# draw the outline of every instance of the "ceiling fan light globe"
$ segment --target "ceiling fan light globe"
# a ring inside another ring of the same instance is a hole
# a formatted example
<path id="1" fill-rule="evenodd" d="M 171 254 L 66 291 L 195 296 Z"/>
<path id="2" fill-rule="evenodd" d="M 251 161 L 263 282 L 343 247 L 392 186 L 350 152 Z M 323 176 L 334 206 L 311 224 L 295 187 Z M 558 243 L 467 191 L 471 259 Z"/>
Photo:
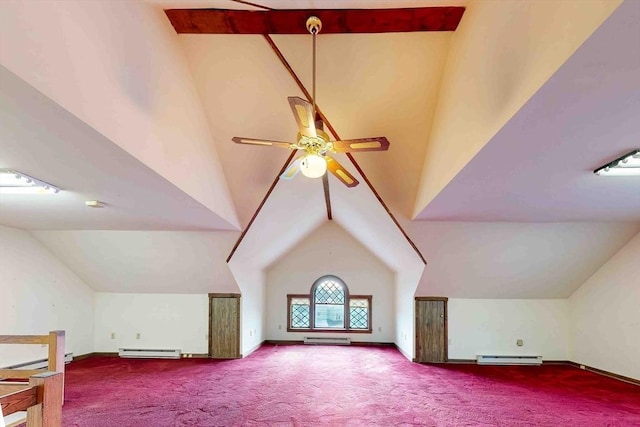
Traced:
<path id="1" fill-rule="evenodd" d="M 326 173 L 327 168 L 327 164 L 325 159 L 321 156 L 316 154 L 309 154 L 303 158 L 300 164 L 300 170 L 304 176 L 311 178 L 318 178 L 322 176 Z"/>

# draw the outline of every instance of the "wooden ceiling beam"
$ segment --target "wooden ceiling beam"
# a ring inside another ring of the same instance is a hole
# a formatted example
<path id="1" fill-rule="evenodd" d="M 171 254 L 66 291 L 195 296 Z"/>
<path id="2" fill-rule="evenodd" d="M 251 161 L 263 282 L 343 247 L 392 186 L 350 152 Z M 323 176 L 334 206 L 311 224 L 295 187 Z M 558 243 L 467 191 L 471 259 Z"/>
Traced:
<path id="1" fill-rule="evenodd" d="M 328 220 L 332 220 L 332 214 L 331 205 L 330 194 L 328 177 L 328 173 L 325 173 L 322 177 L 323 189 L 324 193 L 327 216 Z"/>
<path id="2" fill-rule="evenodd" d="M 422 8 L 388 9 L 326 9 L 304 10 L 241 10 L 201 9 L 169 9 L 164 11 L 178 34 L 308 34 L 306 27 L 307 18 L 314 15 L 320 18 L 323 24 L 321 34 L 352 33 L 374 33 L 436 31 L 453 31 L 457 28 L 465 9 L 464 7 L 426 7 Z"/>
<path id="3" fill-rule="evenodd" d="M 242 232 L 232 249 L 226 260 L 227 264 L 231 260 L 237 249 L 254 222 L 269 197 L 276 186 L 280 180 L 280 175 L 282 175 L 289 165 L 298 151 L 299 150 L 292 150 L 290 154 L 278 173 L 274 179 L 270 187 L 256 210 L 250 220 L 246 227 Z"/>

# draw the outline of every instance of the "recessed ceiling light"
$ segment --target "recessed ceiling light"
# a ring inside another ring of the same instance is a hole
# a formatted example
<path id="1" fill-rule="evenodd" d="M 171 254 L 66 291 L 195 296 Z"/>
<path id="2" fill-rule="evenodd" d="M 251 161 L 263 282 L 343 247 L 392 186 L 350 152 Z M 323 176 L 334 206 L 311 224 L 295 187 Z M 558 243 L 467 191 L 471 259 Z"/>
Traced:
<path id="1" fill-rule="evenodd" d="M 9 169 L 0 169 L 0 194 L 54 194 L 59 192 L 60 188 L 25 174 L 21 172 Z"/>
<path id="2" fill-rule="evenodd" d="M 88 200 L 90 201 L 85 201 L 85 205 L 88 207 L 95 208 L 101 208 L 105 207 L 105 205 L 104 203 L 97 200 Z"/>
<path id="3" fill-rule="evenodd" d="M 601 176 L 640 176 L 640 150 L 635 150 L 595 170 L 594 173 Z"/>

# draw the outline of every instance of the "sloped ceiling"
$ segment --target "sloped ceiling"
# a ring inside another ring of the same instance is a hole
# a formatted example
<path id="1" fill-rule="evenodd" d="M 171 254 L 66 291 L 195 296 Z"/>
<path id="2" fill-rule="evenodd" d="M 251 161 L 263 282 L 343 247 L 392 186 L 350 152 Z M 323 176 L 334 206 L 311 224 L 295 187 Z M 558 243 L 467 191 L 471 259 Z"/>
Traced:
<path id="1" fill-rule="evenodd" d="M 437 99 L 438 90 L 451 34 L 447 32 L 392 34 L 341 34 L 321 36 L 318 40 L 317 102 L 342 139 L 385 136 L 392 142 L 388 152 L 354 154 L 381 195 L 408 217 L 411 213 Z M 286 99 L 290 96 L 304 96 L 262 36 L 244 35 L 180 35 L 199 92 L 202 98 L 235 202 L 243 223 L 258 204 L 271 180 L 288 155 L 287 151 L 263 147 L 251 147 L 229 143 L 233 136 L 239 136 L 295 142 L 297 127 Z M 271 36 L 306 88 L 311 91 L 311 44 L 308 36 Z"/>
<path id="2" fill-rule="evenodd" d="M 595 37 L 602 37 L 609 49 L 615 50 L 638 37 L 638 2 L 625 2 L 617 14 L 630 17 L 630 25 L 624 25 L 619 32 L 601 31 L 597 28 L 609 18 L 622 1 L 596 1 L 586 2 L 560 1 L 552 2 L 530 1 L 479 1 L 470 4 L 453 36 L 438 101 L 438 108 L 429 139 L 422 176 L 414 210 L 416 216 L 439 195 L 462 170 L 483 160 L 476 155 L 506 125 L 518 117 L 531 98 L 584 43 L 589 43 Z M 535 178 L 531 181 L 540 187 L 559 189 L 565 184 L 560 178 L 577 179 L 588 172 L 593 165 L 587 162 L 573 163 L 570 177 L 557 176 L 542 163 L 538 166 L 534 158 L 538 177 L 545 177 L 544 181 Z M 548 98 L 543 96 L 538 105 L 545 105 L 544 111 L 563 112 L 566 108 L 576 112 L 575 98 L 567 97 Z M 523 133 L 508 138 L 508 145 L 525 158 L 531 144 L 545 144 Z M 561 151 L 557 153 L 560 158 L 570 146 L 575 152 L 583 151 L 583 141 L 577 132 L 571 133 L 573 129 L 564 128 Z M 537 110 L 540 114 L 526 117 L 532 130 L 532 124 L 540 124 L 539 128 L 544 128 L 545 118 L 543 110 Z M 585 83 L 584 89 L 589 92 L 599 83 L 597 78 Z M 514 205 L 523 203 L 506 193 L 502 199 Z M 501 185 L 504 177 L 493 173 L 491 184 Z M 481 208 L 491 206 L 493 200 L 473 201 Z M 545 152 L 549 156 L 556 155 L 558 144 Z M 527 221 L 540 221 L 546 218 L 530 216 Z M 598 69 L 588 69 L 583 72 L 598 75 Z M 453 192 L 459 200 L 466 200 L 465 196 Z M 508 165 L 516 165 L 516 159 L 509 158 Z M 501 162 L 503 167 L 506 159 L 502 158 L 491 165 Z M 611 66 L 615 68 L 625 68 L 622 63 Z M 476 175 L 472 179 L 488 179 L 484 176 Z M 631 52 L 639 50 L 637 44 L 631 47 Z M 516 177 L 520 171 L 511 170 Z M 607 92 L 611 89 L 602 87 L 602 91 Z M 586 96 L 599 96 L 584 92 Z M 620 52 L 630 53 L 623 48 Z"/>
<path id="3" fill-rule="evenodd" d="M 296 244 L 303 240 L 328 221 L 322 187 L 317 180 L 312 180 L 299 176 L 292 180 L 279 183 L 269 197 L 233 256 L 242 260 L 241 265 L 250 266 L 261 269 L 268 268 L 280 258 L 295 248 Z M 334 156 L 353 173 L 354 177 L 364 183 L 353 188 L 347 188 L 333 177 L 329 178 L 332 203 L 333 220 L 362 244 L 393 272 L 408 267 L 423 266 L 423 262 L 401 233 L 394 222 L 347 158 L 343 154 Z"/>
<path id="4" fill-rule="evenodd" d="M 607 19 L 512 118 L 417 216 L 421 220 L 516 221 L 640 221 L 640 177 L 602 177 L 591 173 L 595 169 L 640 147 L 640 19 L 640 3 L 627 1 Z"/>
<path id="5" fill-rule="evenodd" d="M 239 229 L 237 217 L 211 136 L 210 130 L 175 33 L 162 12 L 140 2 L 82 1 L 58 1 L 26 2 L 10 0 L 0 3 L 0 64 L 103 136 L 227 222 L 225 229 Z M 106 159 L 92 156 L 94 167 L 115 175 L 117 171 Z M 55 166 L 62 169 L 76 169 L 75 159 L 61 151 L 58 155 L 66 161 Z M 33 174 L 38 178 L 48 181 L 46 173 L 34 168 Z M 70 188 L 83 190 L 81 175 Z M 82 145 L 82 141 L 70 140 L 68 151 Z M 26 167 L 37 160 L 38 152 L 30 159 L 21 159 Z M 20 141 L 3 140 L 3 144 L 19 144 Z M 31 199 L 35 205 L 42 199 Z"/>
<path id="6" fill-rule="evenodd" d="M 0 210 L 3 224 L 25 229 L 46 229 L 154 230 L 161 229 L 183 230 L 234 229 L 228 222 L 182 191 L 173 184 L 33 88 L 21 79 L 0 65 L 0 85 L 2 92 L 0 99 L 0 168 L 10 168 L 42 179 L 63 189 L 59 194 L 42 196 L 0 194 Z M 88 209 L 83 202 L 98 199 L 107 205 L 105 209 Z"/>
<path id="7" fill-rule="evenodd" d="M 176 35 L 161 9 L 175 7 L 249 8 L 241 3 L 220 0 L 185 2 L 157 0 L 148 2 L 0 2 L 0 62 L 8 76 L 23 82 L 24 92 L 40 91 L 39 108 L 7 106 L 0 124 L 0 166 L 19 169 L 69 189 L 54 200 L 0 198 L 0 223 L 36 231 L 36 237 L 97 290 L 117 292 L 211 292 L 212 276 L 220 274 L 223 289 L 237 288 L 224 261 L 240 232 L 246 226 L 289 153 L 270 148 L 238 146 L 229 141 L 233 135 L 291 141 L 297 130 L 285 98 L 301 93 L 261 36 Z M 615 135 L 615 128 L 637 137 L 637 104 L 622 103 L 624 90 L 638 94 L 638 46 L 638 2 L 628 0 L 609 20 L 621 30 L 597 29 L 618 3 L 593 1 L 587 6 L 570 1 L 536 3 L 529 11 L 520 1 L 377 1 L 375 7 L 407 7 L 466 4 L 474 13 L 464 17 L 460 29 L 503 25 L 500 37 L 488 39 L 503 56 L 512 54 L 508 31 L 519 30 L 506 24 L 512 12 L 533 26 L 553 25 L 560 40 L 567 25 L 580 29 L 580 38 L 570 32 L 574 49 L 553 50 L 553 66 L 535 86 L 524 72 L 512 83 L 529 88 L 498 117 L 485 117 L 496 129 L 477 135 L 463 128 L 457 143 L 473 148 L 440 181 L 431 179 L 433 171 L 443 167 L 440 134 L 453 102 L 465 106 L 465 96 L 453 96 L 461 87 L 451 68 L 471 53 L 452 33 L 320 35 L 318 43 L 318 103 L 343 139 L 386 135 L 391 142 L 390 152 L 357 154 L 356 160 L 429 261 L 418 293 L 493 298 L 549 298 L 566 296 L 588 272 L 582 267 L 559 273 L 557 262 L 567 251 L 572 261 L 600 263 L 637 230 L 636 226 L 611 221 L 640 222 L 632 190 L 620 190 L 631 199 L 622 212 L 600 209 L 601 200 L 586 195 L 584 185 L 575 186 L 611 145 L 589 139 L 589 152 L 567 162 L 572 168 L 570 174 L 551 173 L 561 155 L 583 151 L 585 133 L 574 129 L 587 112 L 574 106 L 577 102 L 606 116 L 606 120 L 589 120 L 591 136 Z M 327 220 L 321 182 L 300 177 L 277 185 L 236 252 L 237 264 L 266 269 Z M 394 271 L 415 267 L 420 260 L 363 181 L 353 190 L 329 178 L 334 220 Z M 482 286 L 469 275 L 448 275 L 455 258 L 461 270 L 473 257 L 488 258 L 509 248 L 506 242 L 543 251 L 539 236 L 552 238 L 556 230 L 566 243 L 545 256 L 542 268 L 535 272 L 525 258 L 487 265 Z M 309 87 L 311 44 L 306 36 L 272 37 L 303 82 Z M 265 0 L 268 7 L 371 7 L 368 1 L 328 2 Z M 448 223 L 442 227 L 408 221 L 414 213 L 422 220 L 528 221 L 532 225 L 506 226 L 495 234 L 491 224 Z M 92 199 L 128 201 L 120 211 L 75 210 L 88 195 Z M 491 283 L 490 267 L 527 279 L 516 286 L 506 279 Z M 605 248 L 591 257 L 592 248 L 583 241 L 592 226 Z M 475 239 L 463 239 L 469 226 L 490 251 L 477 256 Z M 522 47 L 536 52 L 536 63 L 548 59 L 532 37 Z M 537 209 L 529 209 L 519 191 L 524 181 Z M 510 167 L 509 159 L 521 155 L 532 159 L 525 167 Z M 467 69 L 460 75 L 472 87 L 479 70 Z M 603 51 L 627 43 L 627 58 Z M 56 162 L 42 148 L 50 131 Z M 599 223 L 544 225 L 537 221 L 595 221 Z M 565 112 L 570 132 L 550 112 Z M 550 76 L 587 39 L 556 77 Z M 550 267 L 556 287 L 548 285 L 544 267 Z M 436 181 L 445 183 L 433 192 L 424 186 Z M 554 12 L 552 22 L 542 19 L 545 8 Z M 173 266 L 181 263 L 196 270 L 191 274 Z M 204 230 L 197 234 L 173 234 L 175 230 Z M 346 169 L 358 173 L 346 158 L 339 157 Z M 623 79 L 598 78 L 611 72 Z M 625 108 L 626 114 L 601 102 Z M 595 59 L 607 54 L 606 65 Z M 618 157 L 622 142 L 610 156 Z M 131 249 L 135 262 L 126 262 Z M 617 191 L 598 187 L 598 193 Z M 552 143 L 561 134 L 562 144 Z"/>
<path id="8" fill-rule="evenodd" d="M 180 293 L 238 292 L 238 288 L 229 268 L 224 261 L 239 233 L 232 232 L 130 231 L 74 230 L 68 231 L 32 231 L 33 235 L 84 281 L 97 291 L 106 292 L 139 293 Z"/>
<path id="9" fill-rule="evenodd" d="M 409 229 L 429 261 L 416 291 L 416 295 L 446 295 L 453 298 L 504 298 L 508 299 L 567 298 L 636 234 L 640 231 L 640 223 L 603 223 L 589 222 L 555 223 L 421 222 L 411 223 Z"/>
<path id="10" fill-rule="evenodd" d="M 237 261 L 235 265 L 248 266 L 262 270 L 267 267 L 292 248 L 321 224 L 327 220 L 324 198 L 322 187 L 316 180 L 305 179 L 300 176 L 295 179 L 276 186 L 249 230 L 233 255 L 233 259 Z"/>

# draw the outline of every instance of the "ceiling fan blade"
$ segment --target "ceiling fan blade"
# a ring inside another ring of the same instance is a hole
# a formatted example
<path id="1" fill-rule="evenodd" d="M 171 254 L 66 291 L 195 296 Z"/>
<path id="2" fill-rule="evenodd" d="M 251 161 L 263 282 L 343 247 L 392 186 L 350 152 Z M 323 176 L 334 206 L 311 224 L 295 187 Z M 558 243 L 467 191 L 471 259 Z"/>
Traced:
<path id="1" fill-rule="evenodd" d="M 283 148 L 291 148 L 292 143 L 277 141 L 273 141 L 258 139 L 247 138 L 241 137 L 232 137 L 232 141 L 239 144 L 258 145 L 269 146 L 273 146 Z"/>
<path id="2" fill-rule="evenodd" d="M 351 152 L 374 151 L 384 151 L 388 150 L 390 144 L 386 137 L 376 137 L 374 138 L 367 138 L 347 140 L 337 141 L 332 141 L 334 152 Z"/>
<path id="3" fill-rule="evenodd" d="M 356 187 L 359 183 L 338 161 L 331 157 L 327 155 L 325 156 L 327 163 L 327 167 L 329 171 L 348 187 Z"/>
<path id="4" fill-rule="evenodd" d="M 294 160 L 280 176 L 279 178 L 283 180 L 290 180 L 294 178 L 300 171 L 300 164 L 303 157 L 304 156 L 300 156 Z"/>
<path id="5" fill-rule="evenodd" d="M 299 128 L 300 135 L 317 138 L 317 134 L 315 124 L 315 119 L 313 115 L 313 107 L 309 102 L 299 97 L 287 97 Z"/>

